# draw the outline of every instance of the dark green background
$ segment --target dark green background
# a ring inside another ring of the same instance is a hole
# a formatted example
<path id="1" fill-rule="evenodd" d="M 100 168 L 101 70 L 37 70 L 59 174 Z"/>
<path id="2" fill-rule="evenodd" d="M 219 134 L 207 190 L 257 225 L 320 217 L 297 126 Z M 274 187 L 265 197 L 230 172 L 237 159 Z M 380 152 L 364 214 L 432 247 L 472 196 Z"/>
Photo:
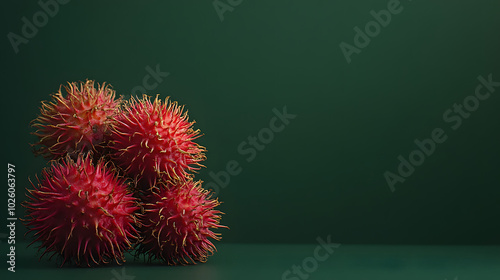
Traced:
<path id="1" fill-rule="evenodd" d="M 109 1 L 73 1 L 60 7 L 60 12 L 15 54 L 6 36 L 10 31 L 21 35 L 22 17 L 31 18 L 40 8 L 35 1 L 5 1 L 2 10 L 2 125 L 2 162 L 16 164 L 18 202 L 22 199 L 28 176 L 33 178 L 45 164 L 45 160 L 32 156 L 29 144 L 36 140 L 28 123 L 37 116 L 40 104 L 64 82 L 88 79 L 111 83 L 118 94 L 129 95 L 132 88 L 141 84 L 147 68 L 160 64 L 160 70 L 171 73 L 150 95 L 170 96 L 185 105 L 196 125 L 205 135 L 198 141 L 208 149 L 206 167 L 196 178 L 211 182 L 209 172 L 222 171 L 229 160 L 237 160 L 243 169 L 219 195 L 225 214 L 222 221 L 231 230 L 220 230 L 226 243 L 315 243 L 316 237 L 330 235 L 337 243 L 408 244 L 500 244 L 499 121 L 500 89 L 487 100 L 454 132 L 442 117 L 443 112 L 475 91 L 478 76 L 492 74 L 494 80 L 500 81 L 500 1 L 401 1 L 403 10 L 348 64 L 338 45 L 343 41 L 353 45 L 354 26 L 362 27 L 373 18 L 368 12 L 386 8 L 388 1 L 245 1 L 231 12 L 226 12 L 222 23 L 210 1 Z M 386 170 L 396 172 L 399 155 L 407 156 L 415 147 L 413 140 L 427 138 L 436 126 L 444 129 L 449 137 L 407 180 L 391 192 L 383 176 Z M 238 145 L 267 126 L 275 108 L 280 109 L 284 106 L 297 117 L 249 163 L 237 150 Z M 23 239 L 20 228 L 17 239 Z M 17 216 L 22 216 L 20 203 Z M 6 190 L 0 193 L 4 201 Z"/>

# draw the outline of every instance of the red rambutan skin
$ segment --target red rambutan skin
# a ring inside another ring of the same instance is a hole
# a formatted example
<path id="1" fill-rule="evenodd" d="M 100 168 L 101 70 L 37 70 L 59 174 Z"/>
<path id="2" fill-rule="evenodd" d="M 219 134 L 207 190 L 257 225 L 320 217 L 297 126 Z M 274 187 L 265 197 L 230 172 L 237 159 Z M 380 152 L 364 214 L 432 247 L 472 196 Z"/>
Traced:
<path id="1" fill-rule="evenodd" d="M 34 242 L 41 241 L 40 249 L 45 248 L 40 258 L 47 253 L 61 256 L 63 260 L 62 265 L 67 261 L 80 265 L 90 265 L 107 263 L 114 260 L 118 263 L 124 262 L 124 250 L 131 248 L 132 242 L 136 240 L 138 233 L 134 226 L 138 226 L 135 212 L 139 209 L 136 199 L 129 192 L 123 179 L 117 176 L 113 169 L 100 160 L 94 165 L 89 156 L 84 157 L 80 156 L 74 161 L 68 157 L 57 161 L 53 161 L 50 167 L 43 170 L 41 178 L 36 187 L 32 182 L 33 188 L 28 190 L 28 200 L 22 205 L 26 207 L 27 215 L 25 222 L 29 232 L 34 232 Z"/>
<path id="2" fill-rule="evenodd" d="M 52 95 L 52 102 L 43 102 L 40 110 L 40 114 L 36 119 L 32 121 L 32 126 L 38 129 L 33 134 L 40 138 L 38 142 L 34 144 L 34 153 L 49 159 L 57 159 L 63 157 L 68 154 L 75 157 L 80 153 L 85 153 L 89 151 L 96 151 L 95 146 L 104 144 L 114 122 L 114 119 L 120 110 L 121 98 L 115 100 L 115 91 L 110 86 L 105 84 L 99 85 L 95 89 L 93 80 L 88 80 L 85 82 L 73 82 L 64 87 L 66 91 L 66 95 L 64 96 L 60 87 L 58 92 Z"/>
<path id="3" fill-rule="evenodd" d="M 227 227 L 219 224 L 221 211 L 213 209 L 220 204 L 217 199 L 211 199 L 209 191 L 205 190 L 201 187 L 201 181 L 195 182 L 190 180 L 176 185 L 160 183 L 145 200 L 141 224 L 142 224 L 141 233 L 142 241 L 139 245 L 138 252 L 146 254 L 151 259 L 159 259 L 170 265 L 177 265 L 194 264 L 198 262 L 206 262 L 207 258 L 216 250 L 214 244 L 208 239 L 220 240 L 220 234 L 212 232 L 213 228 Z"/>
<path id="4" fill-rule="evenodd" d="M 193 176 L 188 172 L 198 170 L 203 166 L 199 163 L 205 159 L 205 148 L 192 141 L 200 136 L 199 131 L 192 128 L 194 122 L 189 122 L 187 112 L 175 102 L 169 102 L 167 97 L 163 103 L 157 96 L 152 103 L 150 96 L 144 95 L 141 99 L 133 97 L 118 117 L 114 128 L 112 132 L 110 146 L 113 160 L 124 169 L 125 173 L 136 180 L 142 189 L 149 189 L 159 181 L 186 181 Z"/>

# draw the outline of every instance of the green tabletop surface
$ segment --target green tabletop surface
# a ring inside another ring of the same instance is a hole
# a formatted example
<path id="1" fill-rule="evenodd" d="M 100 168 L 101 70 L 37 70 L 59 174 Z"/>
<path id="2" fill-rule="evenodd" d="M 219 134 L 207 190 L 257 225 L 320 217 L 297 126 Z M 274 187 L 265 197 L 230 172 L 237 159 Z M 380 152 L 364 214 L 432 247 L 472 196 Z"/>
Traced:
<path id="1" fill-rule="evenodd" d="M 219 244 L 217 253 L 208 259 L 206 263 L 184 266 L 166 266 L 156 262 L 147 263 L 128 254 L 126 263 L 120 266 L 111 265 L 94 268 L 80 268 L 69 265 L 60 268 L 55 259 L 49 261 L 45 258 L 39 261 L 36 248 L 32 247 L 26 248 L 22 242 L 19 246 L 15 273 L 1 272 L 10 279 L 59 279 L 64 280 L 93 279 L 98 280 L 185 279 L 204 279 L 208 280 L 223 279 L 285 279 L 293 280 L 302 279 L 355 280 L 359 279 L 412 280 L 498 280 L 500 273 L 500 246 L 398 246 L 337 244 L 330 255 L 323 251 L 315 262 L 310 259 L 315 258 L 314 252 L 320 244 Z M 1 247 L 3 252 L 6 244 L 2 243 Z M 298 272 L 294 273 L 294 266 L 298 267 Z"/>

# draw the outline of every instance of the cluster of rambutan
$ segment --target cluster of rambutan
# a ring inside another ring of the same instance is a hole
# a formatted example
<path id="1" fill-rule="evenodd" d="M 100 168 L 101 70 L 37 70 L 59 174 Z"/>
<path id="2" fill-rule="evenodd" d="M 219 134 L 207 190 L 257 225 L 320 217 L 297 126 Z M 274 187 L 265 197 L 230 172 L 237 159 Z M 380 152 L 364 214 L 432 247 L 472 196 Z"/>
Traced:
<path id="1" fill-rule="evenodd" d="M 63 264 L 67 262 L 89 266 L 112 262 L 120 263 L 125 261 L 123 252 L 132 249 L 149 260 L 158 259 L 170 265 L 204 262 L 216 248 L 209 239 L 220 240 L 219 234 L 212 232 L 213 228 L 225 227 L 219 224 L 221 212 L 214 208 L 219 205 L 218 199 L 212 199 L 209 191 L 203 189 L 200 181 L 194 181 L 192 173 L 202 167 L 201 163 L 205 158 L 205 148 L 193 142 L 200 136 L 200 131 L 192 129 L 194 122 L 189 122 L 187 113 L 177 103 L 147 96 L 132 98 L 126 101 L 115 97 L 115 91 L 108 85 L 104 84 L 95 86 L 94 80 L 84 82 L 73 82 L 64 87 L 66 94 L 61 89 L 52 96 L 52 102 L 42 102 L 40 115 L 31 123 L 39 140 L 34 146 L 34 152 L 50 160 L 50 166 L 44 169 L 33 188 L 28 189 L 28 199 L 24 204 L 27 214 L 25 221 L 28 230 L 34 233 L 34 242 L 41 241 L 42 256 L 47 253 L 61 256 Z"/>

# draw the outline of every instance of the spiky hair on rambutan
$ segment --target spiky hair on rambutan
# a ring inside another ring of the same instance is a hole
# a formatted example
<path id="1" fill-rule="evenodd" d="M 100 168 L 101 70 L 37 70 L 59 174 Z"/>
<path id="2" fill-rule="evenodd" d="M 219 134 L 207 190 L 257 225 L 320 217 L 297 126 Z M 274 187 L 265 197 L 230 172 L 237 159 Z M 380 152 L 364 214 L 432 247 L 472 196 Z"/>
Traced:
<path id="1" fill-rule="evenodd" d="M 206 262 L 207 258 L 214 253 L 215 246 L 209 239 L 220 240 L 220 234 L 214 233 L 211 229 L 228 227 L 219 224 L 222 212 L 214 209 L 221 203 L 216 199 L 211 199 L 211 193 L 201 187 L 201 181 L 194 182 L 191 180 L 174 184 L 160 182 L 144 200 L 143 213 L 141 217 L 141 241 L 138 245 L 138 253 L 147 256 L 149 260 L 159 260 L 170 265 L 178 265 L 195 264 L 199 262 Z"/>
<path id="2" fill-rule="evenodd" d="M 40 115 L 32 121 L 31 125 L 37 129 L 33 134 L 38 137 L 38 142 L 33 145 L 35 155 L 42 155 L 46 158 L 51 159 L 57 159 L 63 157 L 68 154 L 74 157 L 80 153 L 85 153 L 91 151 L 95 151 L 97 145 L 101 145 L 105 146 L 106 139 L 114 123 L 114 119 L 120 110 L 121 98 L 115 99 L 115 92 L 110 86 L 105 83 L 96 87 L 94 80 L 88 80 L 85 82 L 73 82 L 64 87 L 66 94 L 63 94 L 62 85 L 57 93 L 53 94 L 50 102 L 43 101 L 40 110 Z"/>
<path id="3" fill-rule="evenodd" d="M 184 107 L 179 106 L 177 102 L 169 101 L 168 96 L 163 102 L 157 95 L 153 101 L 148 95 L 143 95 L 142 99 L 133 96 L 118 116 L 114 127 L 112 131 L 110 145 L 112 159 L 124 170 L 127 175 L 135 179 L 138 183 L 139 189 L 148 189 L 155 185 L 157 181 L 186 181 L 192 177 L 192 173 L 204 166 L 199 163 L 205 159 L 205 148 L 194 142 L 200 136 L 200 131 L 192 129 L 195 121 L 189 122 L 187 111 L 183 112 Z"/>
<path id="4" fill-rule="evenodd" d="M 124 178 L 119 177 L 111 165 L 100 159 L 95 165 L 88 154 L 84 157 L 80 155 L 75 161 L 68 156 L 57 161 L 52 161 L 51 165 L 43 170 L 41 176 L 36 185 L 32 183 L 33 189 L 27 189 L 28 200 L 22 204 L 26 209 L 27 216 L 24 220 L 29 232 L 33 232 L 34 240 L 30 245 L 36 242 L 41 242 L 39 249 L 44 251 L 40 259 L 46 254 L 51 255 L 49 259 L 56 255 L 62 258 L 62 266 L 67 262 L 82 266 L 98 265 L 111 262 L 124 263 L 124 252 L 132 247 L 133 243 L 138 239 L 138 231 L 139 223 L 136 213 L 139 209 L 137 201 L 130 192 Z"/>

